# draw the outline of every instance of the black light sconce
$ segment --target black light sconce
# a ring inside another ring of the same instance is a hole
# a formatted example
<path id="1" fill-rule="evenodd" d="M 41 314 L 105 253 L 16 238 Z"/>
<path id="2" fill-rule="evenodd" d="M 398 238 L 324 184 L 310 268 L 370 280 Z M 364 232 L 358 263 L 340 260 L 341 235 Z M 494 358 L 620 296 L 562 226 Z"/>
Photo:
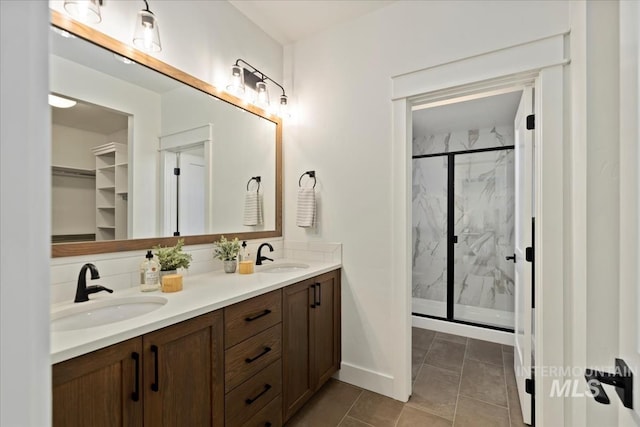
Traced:
<path id="1" fill-rule="evenodd" d="M 287 114 L 288 99 L 283 86 L 278 83 L 256 68 L 242 59 L 237 59 L 232 68 L 231 82 L 227 87 L 227 91 L 236 96 L 244 98 L 247 87 L 255 91 L 256 95 L 256 99 L 250 101 L 266 110 L 269 106 L 269 96 L 266 82 L 270 81 L 282 90 L 282 94 L 279 98 L 279 110 L 278 114 L 282 117 Z"/>

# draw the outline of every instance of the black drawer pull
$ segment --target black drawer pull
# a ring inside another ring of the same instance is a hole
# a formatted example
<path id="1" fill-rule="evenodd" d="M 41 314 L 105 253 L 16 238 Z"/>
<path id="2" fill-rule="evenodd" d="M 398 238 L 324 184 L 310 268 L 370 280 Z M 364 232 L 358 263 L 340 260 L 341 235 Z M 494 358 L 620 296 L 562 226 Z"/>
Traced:
<path id="1" fill-rule="evenodd" d="M 316 284 L 318 291 L 318 300 L 316 304 L 316 306 L 320 306 L 321 304 L 321 296 L 322 298 L 321 291 L 321 284 L 319 283 Z"/>
<path id="2" fill-rule="evenodd" d="M 245 359 L 246 364 L 247 363 L 251 363 L 260 358 L 268 353 L 272 350 L 271 347 L 265 347 L 262 353 L 252 358 L 249 358 Z"/>
<path id="3" fill-rule="evenodd" d="M 131 397 L 134 402 L 138 402 L 139 400 L 139 381 L 140 375 L 139 371 L 140 367 L 140 362 L 139 353 L 135 352 L 132 352 L 131 356 L 135 363 L 135 383 L 134 390 L 131 395 Z"/>
<path id="4" fill-rule="evenodd" d="M 313 290 L 313 304 L 310 305 L 311 308 L 316 308 L 316 284 L 314 284 L 310 286 Z"/>
<path id="5" fill-rule="evenodd" d="M 270 422 L 266 422 L 265 425 L 265 427 L 272 427 L 272 423 Z"/>
<path id="6" fill-rule="evenodd" d="M 262 313 L 252 316 L 245 318 L 245 321 L 250 322 L 258 319 L 267 315 L 271 313 L 271 310 L 267 309 L 265 309 Z"/>
<path id="7" fill-rule="evenodd" d="M 154 352 L 154 383 L 151 384 L 151 390 L 155 392 L 159 392 L 159 379 L 158 352 L 158 347 L 155 345 L 151 345 L 150 349 L 153 354 Z"/>
<path id="8" fill-rule="evenodd" d="M 271 389 L 273 387 L 269 384 L 265 384 L 264 388 L 258 395 L 253 398 L 248 398 L 244 401 L 249 405 L 253 403 L 259 398 Z"/>

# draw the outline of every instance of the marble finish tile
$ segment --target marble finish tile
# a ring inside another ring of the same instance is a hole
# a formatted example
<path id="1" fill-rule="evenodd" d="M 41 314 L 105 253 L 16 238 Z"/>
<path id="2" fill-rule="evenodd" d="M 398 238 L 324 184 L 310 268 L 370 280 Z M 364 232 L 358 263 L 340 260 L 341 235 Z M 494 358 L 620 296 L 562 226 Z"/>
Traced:
<path id="1" fill-rule="evenodd" d="M 458 237 L 454 257 L 454 301 L 462 310 L 456 310 L 464 320 L 476 320 L 465 317 L 464 307 L 510 312 L 514 312 L 514 264 L 510 261 L 505 261 L 505 257 L 514 253 L 514 150 L 459 155 L 455 156 L 455 209 L 454 213 L 455 233 Z M 447 284 L 447 156 L 413 159 L 412 205 L 413 221 L 412 243 L 413 249 L 412 297 L 437 302 L 446 302 Z M 513 127 L 486 129 L 476 129 L 444 135 L 414 136 L 414 155 L 513 145 Z M 427 312 L 430 306 L 419 305 L 417 309 L 423 314 L 442 314 Z"/>
<path id="2" fill-rule="evenodd" d="M 414 133 L 412 143 L 414 156 L 428 154 L 444 153 L 511 145 L 514 145 L 514 130 L 513 126 L 496 126 L 491 128 L 462 130 L 439 134 L 430 134 L 422 132 L 418 130 Z"/>

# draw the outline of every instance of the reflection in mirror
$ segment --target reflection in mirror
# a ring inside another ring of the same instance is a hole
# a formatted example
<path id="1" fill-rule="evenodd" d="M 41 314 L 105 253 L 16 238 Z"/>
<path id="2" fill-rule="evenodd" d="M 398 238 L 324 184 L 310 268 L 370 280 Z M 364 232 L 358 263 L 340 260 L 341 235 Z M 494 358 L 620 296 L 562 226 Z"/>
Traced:
<path id="1" fill-rule="evenodd" d="M 50 86 L 52 94 L 78 102 L 71 108 L 52 107 L 52 183 L 53 243 L 154 238 L 172 236 L 236 234 L 251 238 L 251 232 L 280 232 L 278 199 L 280 174 L 276 169 L 279 153 L 279 123 L 238 107 L 75 36 L 66 37 L 52 26 L 50 57 Z M 243 226 L 247 181 L 254 176 L 261 176 L 260 194 L 262 219 L 257 225 Z M 88 253 L 97 253 L 85 245 Z"/>

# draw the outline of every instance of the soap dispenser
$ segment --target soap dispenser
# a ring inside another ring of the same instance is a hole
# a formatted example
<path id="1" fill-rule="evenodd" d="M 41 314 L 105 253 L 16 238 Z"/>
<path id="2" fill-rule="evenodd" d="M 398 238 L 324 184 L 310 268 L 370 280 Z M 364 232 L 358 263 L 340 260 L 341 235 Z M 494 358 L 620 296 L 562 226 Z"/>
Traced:
<path id="1" fill-rule="evenodd" d="M 142 263 L 140 267 L 140 290 L 143 292 L 155 291 L 160 289 L 159 272 L 160 268 L 158 263 L 154 259 L 152 251 L 148 250 L 145 259 Z"/>
<path id="2" fill-rule="evenodd" d="M 239 274 L 252 274 L 254 271 L 254 263 L 249 254 L 247 250 L 247 242 L 243 240 L 241 252 L 239 256 Z"/>

